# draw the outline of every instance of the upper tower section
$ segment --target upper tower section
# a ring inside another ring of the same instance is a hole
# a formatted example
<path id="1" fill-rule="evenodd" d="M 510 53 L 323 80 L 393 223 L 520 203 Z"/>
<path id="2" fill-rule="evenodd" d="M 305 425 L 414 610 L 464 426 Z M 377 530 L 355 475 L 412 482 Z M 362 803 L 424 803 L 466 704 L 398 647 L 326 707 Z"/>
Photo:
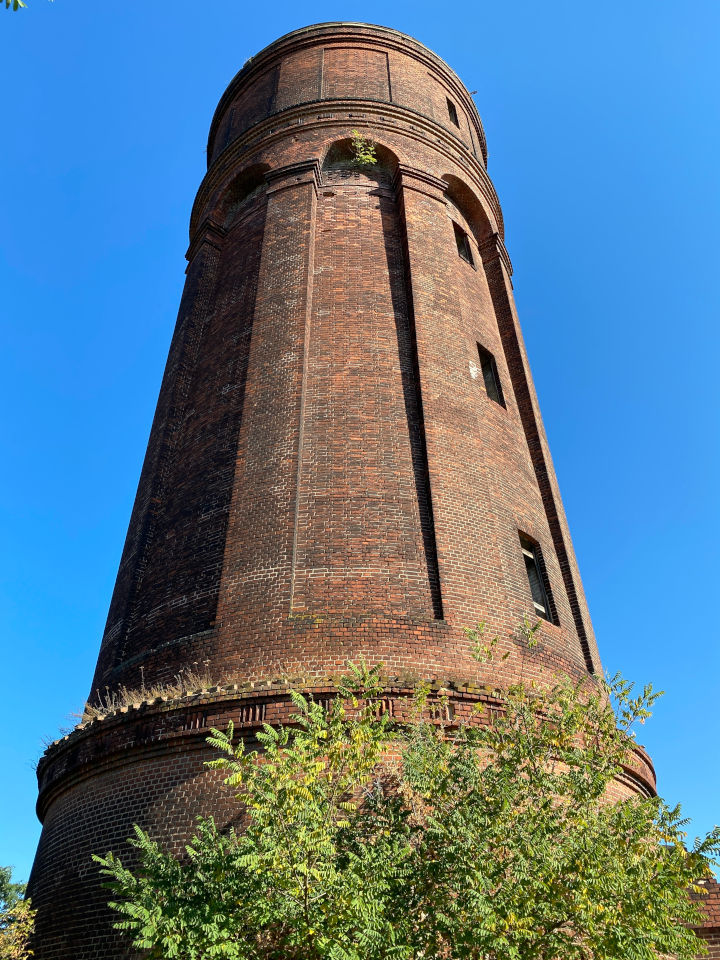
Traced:
<path id="1" fill-rule="evenodd" d="M 477 160 L 486 166 L 487 154 L 484 133 L 478 112 L 464 85 L 443 60 L 419 42 L 393 29 L 361 23 L 332 22 L 299 29 L 278 39 L 249 60 L 231 82 L 220 101 L 212 121 L 208 145 L 208 167 L 233 141 L 255 130 L 260 137 L 268 133 L 263 121 L 271 120 L 273 128 L 310 121 L 318 105 L 329 105 L 338 110 L 363 108 L 368 118 L 377 115 L 387 122 L 410 123 L 412 128 L 439 143 L 448 138 L 448 145 L 464 147 Z"/>
<path id="2" fill-rule="evenodd" d="M 383 143 L 391 144 L 400 161 L 418 166 L 438 178 L 452 170 L 463 182 L 472 182 L 486 207 L 489 232 L 505 233 L 498 199 L 486 172 L 487 150 L 483 126 L 471 96 L 456 74 L 440 57 L 411 37 L 385 27 L 359 23 L 333 22 L 302 28 L 279 39 L 248 60 L 223 93 L 213 118 L 208 139 L 208 172 L 198 194 L 191 220 L 191 241 L 208 216 L 217 222 L 219 194 L 227 192 L 228 179 L 240 166 L 247 171 L 251 158 L 258 160 L 258 175 L 276 167 L 281 153 L 284 164 L 292 158 L 301 163 L 327 148 L 327 133 L 334 128 L 340 131 L 356 126 Z"/>

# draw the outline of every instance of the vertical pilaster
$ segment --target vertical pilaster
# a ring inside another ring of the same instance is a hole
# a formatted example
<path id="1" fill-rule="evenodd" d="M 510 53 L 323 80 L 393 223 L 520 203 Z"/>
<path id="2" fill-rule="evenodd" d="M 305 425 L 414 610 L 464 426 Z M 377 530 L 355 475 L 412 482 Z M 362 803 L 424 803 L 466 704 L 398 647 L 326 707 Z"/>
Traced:
<path id="1" fill-rule="evenodd" d="M 315 160 L 283 167 L 268 174 L 266 218 L 248 370 L 243 423 L 240 433 L 236 475 L 229 520 L 218 620 L 220 644 L 246 634 L 257 622 L 282 621 L 290 612 L 299 466 L 301 455 L 305 370 L 311 305 L 318 166 Z"/>
<path id="2" fill-rule="evenodd" d="M 482 464 L 483 452 L 479 442 L 472 390 L 464 373 L 467 348 L 453 275 L 449 268 L 452 234 L 445 203 L 446 183 L 420 170 L 401 165 L 398 179 L 407 239 L 409 272 L 418 360 L 418 375 L 421 392 L 439 574 L 445 617 L 451 622 L 467 625 L 475 623 L 482 610 L 470 597 L 502 589 L 497 567 L 485 569 L 483 559 L 492 552 L 486 540 L 493 535 L 483 516 L 489 497 L 485 473 Z M 464 491 L 469 464 L 473 472 L 472 486 L 482 493 L 473 501 Z M 476 542 L 468 547 L 468 535 L 476 530 Z"/>

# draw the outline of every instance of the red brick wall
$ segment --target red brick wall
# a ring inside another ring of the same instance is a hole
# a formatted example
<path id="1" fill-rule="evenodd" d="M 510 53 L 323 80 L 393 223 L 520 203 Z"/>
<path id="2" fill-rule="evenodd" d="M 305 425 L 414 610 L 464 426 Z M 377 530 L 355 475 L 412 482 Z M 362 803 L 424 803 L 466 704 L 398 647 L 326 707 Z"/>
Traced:
<path id="1" fill-rule="evenodd" d="M 37 908 L 35 956 L 64 958 L 127 957 L 127 943 L 110 927 L 114 918 L 107 906 L 108 893 L 100 885 L 97 865 L 91 860 L 93 854 L 103 855 L 112 849 L 127 865 L 134 863 L 134 851 L 126 843 L 136 822 L 179 854 L 193 827 L 193 818 L 207 811 L 209 803 L 219 823 L 230 825 L 238 812 L 225 790 L 219 790 L 218 781 L 202 768 L 202 761 L 210 756 L 200 743 L 189 749 L 187 743 L 158 755 L 136 750 L 129 763 L 100 763 L 55 798 L 48 806 L 31 879 L 33 906 Z"/>
<path id="2" fill-rule="evenodd" d="M 182 670 L 203 663 L 218 684 L 294 676 L 317 688 L 361 655 L 400 678 L 434 677 L 451 687 L 458 712 L 475 686 L 519 678 L 546 680 L 559 669 L 580 677 L 600 669 L 597 651 L 513 305 L 500 206 L 484 167 L 484 135 L 473 102 L 451 70 L 421 44 L 384 28 L 337 24 L 297 31 L 251 59 L 222 97 L 209 137 L 210 165 L 193 207 L 187 278 L 92 690 L 170 681 Z M 30 887 L 40 910 L 38 960 L 114 957 L 90 852 L 118 847 L 136 820 L 174 844 L 187 834 L 199 810 L 225 815 L 199 765 L 203 726 L 226 694 L 216 690 L 191 724 L 185 706 L 97 723 L 50 750 L 39 767 L 43 835 Z M 530 654 L 515 628 L 533 610 L 518 531 L 540 544 L 553 594 L 555 622 L 544 625 L 538 647 Z M 462 629 L 481 620 L 501 636 L 502 661 L 478 666 Z M 378 166 L 366 172 L 347 162 L 347 144 L 355 128 L 378 141 Z M 495 355 L 505 406 L 488 398 L 479 369 L 477 343 Z M 617 792 L 653 789 L 653 767 L 641 755 Z M 250 691 L 239 708 L 223 706 L 219 716 L 242 721 L 240 710 L 260 710 L 262 697 Z M 474 264 L 458 257 L 452 221 L 469 235 Z M 61 889 L 70 890 L 71 916 L 57 905 Z M 447 98 L 456 106 L 459 127 L 450 121 Z"/>
<path id="3" fill-rule="evenodd" d="M 705 942 L 708 949 L 707 957 L 711 960 L 720 960 L 720 885 L 714 878 L 703 883 L 707 893 L 700 898 L 703 910 L 706 916 L 706 925 L 697 931 Z"/>
<path id="4" fill-rule="evenodd" d="M 700 934 L 705 942 L 708 950 L 706 957 L 710 960 L 718 960 L 720 957 L 720 927 L 715 927 L 702 930 Z"/>

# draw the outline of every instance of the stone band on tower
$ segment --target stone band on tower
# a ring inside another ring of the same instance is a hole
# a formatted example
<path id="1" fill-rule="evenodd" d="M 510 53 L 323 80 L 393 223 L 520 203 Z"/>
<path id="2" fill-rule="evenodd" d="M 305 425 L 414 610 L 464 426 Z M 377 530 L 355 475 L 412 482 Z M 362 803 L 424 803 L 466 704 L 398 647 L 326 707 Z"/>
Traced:
<path id="1" fill-rule="evenodd" d="M 450 709 L 458 719 L 467 715 L 486 684 L 521 678 L 545 681 L 559 669 L 577 678 L 600 671 L 599 659 L 514 307 L 500 205 L 487 174 L 484 131 L 470 94 L 445 63 L 420 43 L 389 28 L 332 22 L 291 32 L 248 61 L 222 97 L 209 132 L 208 169 L 192 211 L 187 279 L 90 697 L 103 691 L 171 683 L 178 674 L 199 665 L 214 681 L 200 696 L 145 703 L 83 726 L 50 748 L 40 763 L 38 812 L 45 825 L 30 885 L 38 912 L 39 960 L 107 958 L 119 955 L 91 854 L 121 849 L 135 822 L 178 849 L 202 812 L 227 825 L 236 814 L 204 767 L 206 728 L 233 722 L 246 732 L 288 716 L 287 681 L 326 696 L 348 660 L 382 661 L 389 676 L 388 706 L 419 678 L 434 678 L 452 691 Z M 506 659 L 484 667 L 473 660 L 464 628 L 480 621 L 501 637 Z M 653 792 L 653 767 L 640 750 L 618 791 Z M 540 644 L 531 657 L 516 630 L 524 615 L 544 619 Z M 376 142 L 376 165 L 359 165 L 353 156 L 353 131 Z"/>

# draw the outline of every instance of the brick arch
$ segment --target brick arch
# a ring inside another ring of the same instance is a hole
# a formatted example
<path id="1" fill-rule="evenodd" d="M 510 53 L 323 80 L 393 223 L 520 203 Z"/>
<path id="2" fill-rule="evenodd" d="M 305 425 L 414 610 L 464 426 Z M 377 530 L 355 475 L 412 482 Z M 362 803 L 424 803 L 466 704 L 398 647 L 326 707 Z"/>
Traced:
<path id="1" fill-rule="evenodd" d="M 374 141 L 377 163 L 371 166 L 361 167 L 356 167 L 353 161 L 354 157 L 352 145 L 352 137 L 345 137 L 329 144 L 325 152 L 322 163 L 323 178 L 327 176 L 328 172 L 339 170 L 356 169 L 366 175 L 380 175 L 386 177 L 393 177 L 398 168 L 399 160 L 396 154 L 383 144 Z"/>
<path id="2" fill-rule="evenodd" d="M 474 236 L 479 248 L 489 240 L 497 230 L 491 221 L 482 203 L 475 193 L 463 180 L 452 174 L 446 174 L 441 179 L 447 183 L 446 196 L 461 213 Z"/>
<path id="3" fill-rule="evenodd" d="M 265 174 L 270 171 L 270 165 L 263 163 L 257 163 L 249 166 L 239 172 L 220 192 L 214 205 L 212 215 L 215 220 L 226 228 L 230 226 L 240 209 L 250 197 L 255 195 L 266 186 Z"/>

